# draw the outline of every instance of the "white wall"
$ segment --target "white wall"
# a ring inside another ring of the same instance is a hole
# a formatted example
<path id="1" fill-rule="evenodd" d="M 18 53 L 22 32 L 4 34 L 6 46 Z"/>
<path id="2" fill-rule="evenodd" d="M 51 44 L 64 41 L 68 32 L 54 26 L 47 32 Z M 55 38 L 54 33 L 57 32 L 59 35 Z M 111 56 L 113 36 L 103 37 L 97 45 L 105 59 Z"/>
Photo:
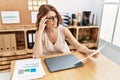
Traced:
<path id="1" fill-rule="evenodd" d="M 97 23 L 100 27 L 101 23 L 102 16 L 103 4 L 104 0 L 92 0 L 92 6 L 91 6 L 94 14 L 95 12 L 97 16 Z"/>
<path id="2" fill-rule="evenodd" d="M 76 13 L 80 12 L 81 13 L 83 11 L 93 11 L 91 12 L 96 13 L 97 17 L 97 23 L 99 26 L 100 22 L 101 13 L 102 7 L 101 9 L 102 3 L 103 0 L 72 0 L 74 1 L 70 0 L 48 0 L 48 4 L 50 4 L 56 7 L 59 12 L 67 12 L 71 14 L 72 13 Z"/>
<path id="3" fill-rule="evenodd" d="M 71 13 L 77 12 L 81 12 L 83 10 L 91 10 L 91 7 L 88 6 L 91 6 L 91 2 L 88 0 L 77 0 L 73 1 L 67 0 L 48 0 L 48 3 L 53 5 L 59 10 L 57 11 L 69 12 L 73 12 Z"/>

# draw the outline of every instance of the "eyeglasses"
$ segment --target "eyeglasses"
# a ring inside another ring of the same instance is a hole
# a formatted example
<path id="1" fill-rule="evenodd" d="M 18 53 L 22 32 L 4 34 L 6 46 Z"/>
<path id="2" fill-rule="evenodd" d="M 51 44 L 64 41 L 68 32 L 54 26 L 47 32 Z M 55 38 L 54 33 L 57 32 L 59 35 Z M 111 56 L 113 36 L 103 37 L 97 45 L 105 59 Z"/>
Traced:
<path id="1" fill-rule="evenodd" d="M 50 21 L 58 20 L 58 17 L 56 16 L 53 16 L 45 18 L 48 19 Z"/>

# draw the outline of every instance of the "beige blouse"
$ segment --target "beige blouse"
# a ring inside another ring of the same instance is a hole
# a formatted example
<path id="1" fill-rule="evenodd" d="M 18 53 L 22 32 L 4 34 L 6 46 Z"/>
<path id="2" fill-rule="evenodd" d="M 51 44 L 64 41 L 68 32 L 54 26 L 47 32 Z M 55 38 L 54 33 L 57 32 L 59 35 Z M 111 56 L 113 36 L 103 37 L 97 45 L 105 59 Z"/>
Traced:
<path id="1" fill-rule="evenodd" d="M 43 52 L 44 54 L 48 54 L 52 53 L 53 54 L 57 52 L 67 53 L 71 53 L 70 52 L 69 48 L 65 40 L 65 36 L 62 31 L 63 27 L 63 26 L 60 25 L 58 28 L 58 35 L 56 43 L 54 44 L 50 41 L 45 31 L 43 33 L 43 38 L 42 36 L 43 40 L 42 38 Z"/>

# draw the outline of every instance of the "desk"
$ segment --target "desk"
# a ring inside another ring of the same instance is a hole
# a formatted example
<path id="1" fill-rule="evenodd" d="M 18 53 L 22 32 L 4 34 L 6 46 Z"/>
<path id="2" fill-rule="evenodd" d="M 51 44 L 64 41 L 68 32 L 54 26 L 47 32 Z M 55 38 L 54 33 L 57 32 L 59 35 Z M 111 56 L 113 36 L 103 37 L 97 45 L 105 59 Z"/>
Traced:
<path id="1" fill-rule="evenodd" d="M 65 70 L 56 72 L 50 73 L 46 65 L 43 60 L 43 59 L 47 57 L 44 57 L 42 60 L 42 63 L 45 70 L 46 74 L 45 76 L 39 79 L 35 79 L 38 80 L 119 80 L 120 78 L 120 66 L 112 61 L 101 54 L 100 53 L 98 58 L 90 58 L 86 61 L 84 63 L 84 67 L 81 67 L 70 69 Z M 77 52 L 71 52 L 74 53 L 75 56 L 80 59 L 86 56 Z M 11 68 L 11 77 L 12 77 L 14 69 L 15 63 L 15 61 L 12 61 Z M 46 56 L 48 57 L 55 56 L 57 55 L 50 55 L 52 56 Z"/>

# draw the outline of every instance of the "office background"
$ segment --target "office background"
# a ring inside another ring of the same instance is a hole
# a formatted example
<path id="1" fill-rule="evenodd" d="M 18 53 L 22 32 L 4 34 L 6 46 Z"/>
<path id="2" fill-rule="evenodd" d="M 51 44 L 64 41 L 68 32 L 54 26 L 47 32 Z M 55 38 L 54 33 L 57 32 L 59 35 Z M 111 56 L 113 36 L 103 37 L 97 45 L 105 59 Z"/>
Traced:
<path id="1" fill-rule="evenodd" d="M 114 45 L 118 46 L 119 48 L 120 46 L 120 40 L 119 36 L 120 37 L 119 33 L 120 29 L 119 27 L 120 25 L 118 24 L 120 20 L 120 16 L 119 13 L 120 15 L 119 9 L 120 5 L 120 1 L 118 0 L 91 0 L 93 1 L 86 0 L 82 0 L 71 2 L 73 1 L 65 0 L 64 1 L 58 0 L 47 0 L 48 2 L 48 4 L 52 4 L 53 5 L 57 8 L 59 12 L 65 12 L 69 13 L 70 16 L 73 13 L 82 13 L 82 11 L 91 11 L 93 15 L 94 13 L 96 16 L 96 23 L 100 28 L 100 39 L 102 39 L 108 41 Z M 21 21 L 24 24 L 31 24 L 29 18 L 24 20 L 22 20 L 24 18 L 21 18 Z M 3 0 L 1 0 L 0 6 L 4 5 L 3 4 L 2 2 L 6 2 Z M 25 13 L 24 15 L 25 11 L 24 10 L 23 13 L 19 15 L 23 15 L 27 16 Z M 1 20 L 0 18 L 0 25 L 2 25 Z M 18 1 L 15 2 L 22 2 L 22 0 L 21 1 L 18 0 Z M 11 2 L 7 2 L 8 5 Z M 6 11 L 7 9 L 7 4 L 6 6 Z M 22 4 L 23 6 L 26 4 Z M 16 8 L 13 10 L 17 10 Z M 26 11 L 28 14 L 29 12 Z M 24 2 L 26 1 L 24 0 L 23 0 Z M 25 9 L 27 8 L 22 8 Z M 27 1 L 29 0 L 25 0 Z M 19 4 L 18 6 L 20 6 Z M 0 10 L 2 10 L 1 8 Z"/>
<path id="2" fill-rule="evenodd" d="M 62 10 L 63 12 L 76 13 L 84 11 L 92 11 L 92 13 L 96 14 L 97 18 L 96 23 L 100 28 L 100 39 L 102 39 L 111 43 L 116 46 L 120 47 L 120 37 L 119 39 L 120 35 L 119 33 L 120 31 L 119 23 L 120 21 L 120 9 L 119 11 L 120 5 L 120 1 L 118 0 L 91 0 L 93 1 L 86 0 L 82 1 L 84 0 L 74 1 L 74 2 L 67 0 L 63 1 L 59 0 L 48 0 L 48 4 L 49 3 L 53 5 L 57 7 L 56 8 L 61 12 Z"/>
<path id="3" fill-rule="evenodd" d="M 96 25 L 98 25 L 100 30 L 99 39 L 103 40 L 104 42 L 104 40 L 110 42 L 113 46 L 118 47 L 119 50 L 120 44 L 120 33 L 119 35 L 120 29 L 119 25 L 120 19 L 120 1 L 118 0 L 91 0 L 93 1 L 85 0 L 80 0 L 72 2 L 72 1 L 67 0 L 61 1 L 63 0 L 47 0 L 47 3 L 50 4 L 54 5 L 56 7 L 59 12 L 67 13 L 71 16 L 72 13 L 78 14 L 76 13 L 82 13 L 82 11 L 91 11 L 93 15 L 94 13 L 96 16 Z M 20 11 L 21 20 L 20 20 L 22 24 L 17 24 L 20 25 L 30 25 L 32 24 L 30 19 L 31 18 L 27 17 L 24 19 L 25 16 L 30 16 L 30 12 L 25 10 L 29 8 L 27 7 L 25 7 L 21 8 L 21 5 L 24 6 L 26 5 L 27 1 L 30 1 L 28 0 L 15 0 L 17 3 L 15 4 L 11 2 L 14 1 L 14 0 L 12 0 L 8 2 L 7 2 L 4 0 L 0 0 L 0 11 L 6 10 L 4 11 L 6 11 L 13 8 L 13 9 L 14 10 L 18 10 L 18 8 L 21 12 Z M 9 4 L 13 4 L 14 6 L 18 6 L 16 7 L 7 7 L 10 6 Z M 0 26 L 2 26 L 5 24 L 2 24 L 1 18 L 0 20 Z M 3 7 L 3 6 L 5 6 L 4 10 Z M 20 5 L 16 5 L 16 4 L 20 4 Z M 24 1 L 24 5 L 23 3 Z"/>
<path id="4" fill-rule="evenodd" d="M 116 53 L 119 53 L 120 42 L 120 38 L 119 38 L 120 36 L 119 31 L 120 33 L 120 28 L 118 23 L 120 22 L 120 0 L 90 0 L 92 1 L 88 0 L 79 0 L 75 1 L 77 0 L 72 1 L 68 0 L 48 0 L 48 4 L 52 4 L 53 5 L 57 8 L 59 12 L 68 12 L 69 14 L 76 13 L 84 11 L 92 11 L 92 13 L 95 13 L 97 18 L 96 20 L 96 24 L 100 27 L 100 43 L 101 41 L 100 45 L 104 44 L 104 40 L 107 41 L 108 41 L 114 45 L 112 45 L 110 44 L 108 48 L 103 51 L 103 54 L 107 56 L 115 61 L 119 63 L 119 57 L 120 55 Z M 1 80 L 9 80 L 9 73 L 5 74 L 5 76 L 8 76 L 6 77 L 5 77 Z M 116 50 L 114 51 L 111 51 L 112 55 L 111 55 L 109 50 L 111 49 L 112 50 L 112 48 Z M 0 21 L 0 26 L 2 26 L 1 22 L 1 18 Z M 2 3 L 0 1 L 0 9 Z M 0 75 L 0 77 L 3 76 L 4 76 L 4 74 L 2 75 Z M 19 0 L 21 1 L 23 0 Z M 113 58 L 114 56 L 114 60 Z M 0 0 L 1 1 L 3 0 Z"/>

